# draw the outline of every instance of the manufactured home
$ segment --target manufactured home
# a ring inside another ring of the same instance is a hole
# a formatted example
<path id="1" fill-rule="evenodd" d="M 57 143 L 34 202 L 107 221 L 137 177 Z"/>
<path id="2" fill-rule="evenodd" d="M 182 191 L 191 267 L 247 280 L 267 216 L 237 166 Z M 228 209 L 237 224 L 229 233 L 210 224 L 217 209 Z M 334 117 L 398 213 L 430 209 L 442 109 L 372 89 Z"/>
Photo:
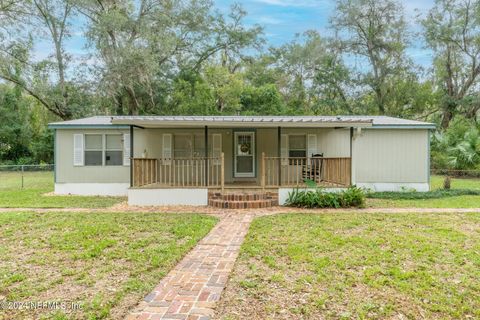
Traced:
<path id="1" fill-rule="evenodd" d="M 429 136 L 434 124 L 384 116 L 97 116 L 88 118 L 52 123 L 48 126 L 55 130 L 55 193 L 83 195 L 127 195 L 131 205 L 205 205 L 210 204 L 228 207 L 228 201 L 235 203 L 233 207 L 248 206 L 239 202 L 249 202 L 252 207 L 264 206 L 269 202 L 283 204 L 291 189 L 305 186 L 305 180 L 312 180 L 319 186 L 335 191 L 354 185 L 378 191 L 398 191 L 406 189 L 429 191 Z"/>

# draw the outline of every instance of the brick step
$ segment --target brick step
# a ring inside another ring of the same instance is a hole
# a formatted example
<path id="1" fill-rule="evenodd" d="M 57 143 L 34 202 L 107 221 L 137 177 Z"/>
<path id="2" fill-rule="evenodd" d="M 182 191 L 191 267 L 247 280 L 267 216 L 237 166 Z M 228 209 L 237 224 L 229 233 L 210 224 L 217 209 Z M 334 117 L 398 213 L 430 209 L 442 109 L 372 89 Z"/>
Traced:
<path id="1" fill-rule="evenodd" d="M 209 206 L 218 208 L 233 209 L 244 209 L 265 208 L 279 205 L 278 204 L 278 199 L 268 199 L 240 201 L 231 200 L 213 199 L 209 199 L 208 202 Z"/>
<path id="2" fill-rule="evenodd" d="M 269 192 L 267 193 L 223 193 L 225 194 L 219 193 L 209 193 L 208 198 L 212 200 L 233 201 L 245 201 L 268 200 L 278 200 L 278 193 L 273 193 Z"/>

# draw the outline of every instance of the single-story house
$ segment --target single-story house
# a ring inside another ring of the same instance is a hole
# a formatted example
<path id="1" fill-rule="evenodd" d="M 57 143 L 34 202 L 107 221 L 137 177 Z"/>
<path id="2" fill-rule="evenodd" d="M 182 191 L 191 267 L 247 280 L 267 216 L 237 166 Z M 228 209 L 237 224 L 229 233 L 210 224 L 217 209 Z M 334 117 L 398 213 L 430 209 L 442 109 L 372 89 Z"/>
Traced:
<path id="1" fill-rule="evenodd" d="M 306 179 L 315 181 L 317 185 L 334 190 L 354 185 L 380 191 L 399 191 L 405 189 L 429 191 L 429 135 L 435 124 L 384 116 L 97 116 L 48 124 L 55 132 L 55 193 L 85 195 L 127 195 L 130 205 L 158 205 L 181 204 L 197 205 L 218 204 L 228 206 L 225 202 L 247 200 L 254 202 L 270 199 L 284 203 L 288 192 L 297 187 L 304 187 Z M 235 196 L 235 192 L 251 196 Z"/>

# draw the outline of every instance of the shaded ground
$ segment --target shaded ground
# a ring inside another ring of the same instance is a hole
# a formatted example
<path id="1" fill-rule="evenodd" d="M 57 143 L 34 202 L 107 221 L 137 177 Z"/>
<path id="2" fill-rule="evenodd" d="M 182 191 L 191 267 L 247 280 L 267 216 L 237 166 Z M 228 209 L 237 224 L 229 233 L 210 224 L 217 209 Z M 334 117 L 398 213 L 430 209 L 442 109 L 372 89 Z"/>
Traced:
<path id="1" fill-rule="evenodd" d="M 336 212 L 320 214 L 287 214 L 262 217 L 253 221 L 230 279 L 216 312 L 217 317 L 223 319 L 293 319 L 297 318 L 328 319 L 356 318 L 439 319 L 480 318 L 480 282 L 480 213 L 421 213 L 407 213 L 373 214 Z"/>
<path id="2" fill-rule="evenodd" d="M 146 295 L 191 248 L 206 235 L 216 222 L 216 218 L 194 214 L 173 215 L 154 213 L 121 213 L 51 212 L 45 213 L 23 212 L 1 212 L 0 219 L 0 300 L 15 301 L 71 301 L 82 304 L 80 310 L 66 312 L 69 319 L 100 319 L 107 318 L 120 319 Z M 62 311 L 36 310 L 0 310 L 0 318 L 15 319 L 38 318 L 41 314 L 47 318 L 62 319 L 66 316 Z"/>

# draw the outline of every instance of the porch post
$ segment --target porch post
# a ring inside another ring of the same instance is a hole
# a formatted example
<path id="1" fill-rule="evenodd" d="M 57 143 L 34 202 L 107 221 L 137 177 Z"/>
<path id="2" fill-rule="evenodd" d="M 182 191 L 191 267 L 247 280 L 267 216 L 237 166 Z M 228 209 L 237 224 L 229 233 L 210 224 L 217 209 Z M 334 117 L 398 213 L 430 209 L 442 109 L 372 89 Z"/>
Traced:
<path id="1" fill-rule="evenodd" d="M 134 148 L 134 129 L 133 125 L 130 125 L 130 187 L 133 187 L 133 166 Z"/>
<path id="2" fill-rule="evenodd" d="M 278 186 L 281 186 L 281 180 L 282 182 L 281 175 L 281 166 L 282 162 L 281 155 L 281 128 L 280 125 L 277 129 L 277 144 L 278 142 L 277 148 L 278 166 Z"/>
<path id="3" fill-rule="evenodd" d="M 209 157 L 208 148 L 208 126 L 205 126 L 204 131 L 205 153 L 205 181 L 207 188 L 209 184 L 209 171 L 208 173 L 209 166 L 209 162 L 208 155 Z"/>
<path id="4" fill-rule="evenodd" d="M 354 178 L 353 177 L 353 161 L 352 157 L 353 151 L 353 137 L 354 129 L 352 126 L 350 129 L 350 185 L 353 185 Z"/>

